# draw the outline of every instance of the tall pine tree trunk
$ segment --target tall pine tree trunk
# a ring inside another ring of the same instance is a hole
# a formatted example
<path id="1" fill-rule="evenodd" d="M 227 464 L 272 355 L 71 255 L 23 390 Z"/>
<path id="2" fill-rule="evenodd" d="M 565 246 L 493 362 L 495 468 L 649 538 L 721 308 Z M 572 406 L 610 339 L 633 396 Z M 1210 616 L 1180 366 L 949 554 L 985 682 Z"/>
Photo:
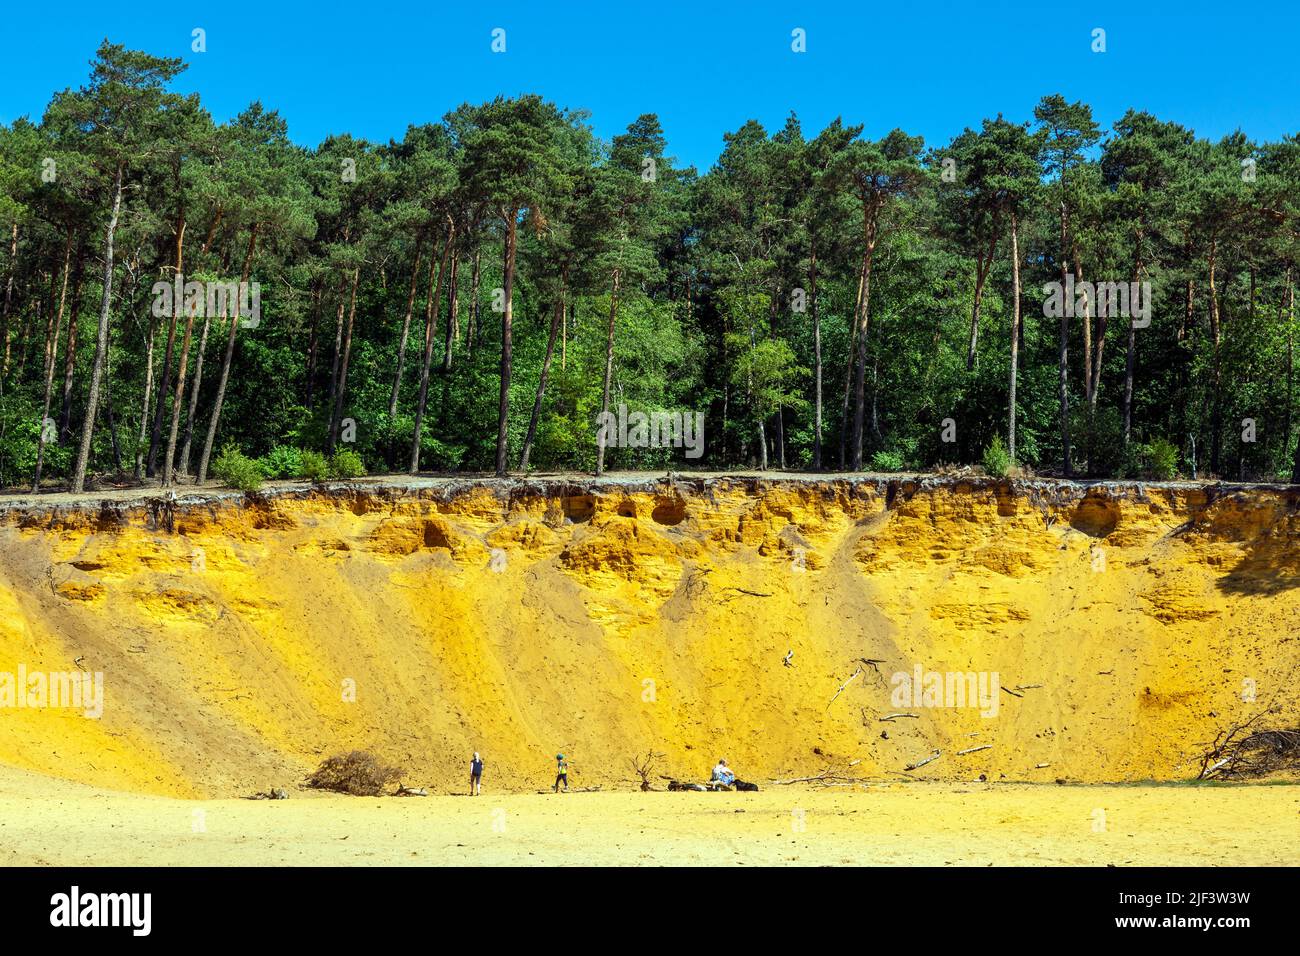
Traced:
<path id="1" fill-rule="evenodd" d="M 561 366 L 562 370 L 567 369 L 567 350 L 568 328 L 568 319 L 567 312 L 562 305 L 561 328 Z"/>
<path id="2" fill-rule="evenodd" d="M 419 279 L 423 242 L 423 232 L 417 238 L 412 274 L 407 299 L 403 324 L 398 346 L 396 371 L 391 392 L 388 412 L 390 420 L 395 419 L 410 327 Z"/>
<path id="3" fill-rule="evenodd" d="M 1011 338 L 1008 411 L 1009 416 L 1008 445 L 1008 456 L 1012 468 L 1016 463 L 1016 405 L 1018 360 L 1020 339 L 1021 315 L 1020 291 L 1021 285 L 1017 217 L 1013 211 L 1010 218 L 1011 234 L 1011 248 L 1013 283 L 1013 318 Z"/>
<path id="4" fill-rule="evenodd" d="M 535 438 L 556 341 L 563 321 L 564 312 L 563 299 L 564 294 L 562 285 L 557 291 L 545 353 L 520 462 L 520 471 L 526 474 L 528 470 L 531 451 Z"/>
<path id="5" fill-rule="evenodd" d="M 43 469 L 44 452 L 47 443 L 52 437 L 49 417 L 54 369 L 57 360 L 58 344 L 66 302 L 71 253 L 73 244 L 73 235 L 70 229 L 65 242 L 64 259 L 62 269 L 63 279 L 57 309 L 51 313 L 52 329 L 47 336 L 44 369 L 44 395 L 33 485 L 33 494 L 38 493 Z"/>
<path id="6" fill-rule="evenodd" d="M 1293 388 L 1294 370 L 1294 358 L 1293 323 L 1284 317 L 1287 300 L 1292 291 L 1292 266 L 1288 263 L 1285 274 L 1283 295 L 1279 297 L 1277 325 L 1286 328 L 1287 348 L 1286 402 L 1284 449 L 1289 448 L 1293 429 L 1294 392 Z"/>
<path id="7" fill-rule="evenodd" d="M 232 362 L 235 343 L 240 321 L 240 306 L 242 299 L 242 292 L 248 283 L 258 232 L 258 226 L 255 222 L 250 229 L 248 244 L 235 305 L 230 309 L 231 313 L 228 335 L 211 418 L 200 461 L 195 483 L 202 485 L 206 479 L 222 410 Z"/>
<path id="8" fill-rule="evenodd" d="M 453 222 L 449 227 L 437 273 L 436 283 L 431 288 L 427 298 L 426 309 L 425 337 L 419 390 L 415 410 L 409 472 L 413 475 L 419 472 L 422 429 L 427 403 L 429 379 L 444 276 L 455 240 L 455 226 Z M 432 256 L 430 266 L 431 282 L 434 274 Z"/>
<path id="9" fill-rule="evenodd" d="M 174 475 L 180 413 L 186 386 L 186 376 L 195 311 L 190 309 L 187 317 L 180 350 L 168 440 L 163 461 L 163 487 L 171 487 Z M 205 312 L 203 341 L 199 349 L 193 385 L 194 396 L 189 409 L 189 422 L 192 423 L 201 376 L 201 366 L 209 319 Z M 189 449 L 191 428 L 188 424 L 183 455 L 183 467 L 188 470 Z"/>
<path id="10" fill-rule="evenodd" d="M 810 305 L 813 334 L 815 391 L 813 469 L 819 472 L 822 468 L 823 388 L 823 369 L 820 316 L 818 311 L 817 290 L 818 275 L 816 237 L 813 233 L 810 243 Z"/>
<path id="11" fill-rule="evenodd" d="M 619 299 L 621 271 L 618 267 L 614 271 L 607 331 L 606 354 L 602 390 L 602 411 L 601 418 L 602 426 L 598 434 L 597 464 L 596 471 L 597 478 L 604 474 L 606 429 L 605 424 L 608 420 L 609 405 L 612 381 L 615 335 L 615 326 Z"/>
<path id="12" fill-rule="evenodd" d="M 1136 353 L 1136 339 L 1134 323 L 1131 314 L 1127 319 L 1128 333 L 1127 338 L 1125 384 L 1123 407 L 1123 434 L 1125 447 L 1131 442 L 1132 411 Z M 1135 257 L 1132 282 L 1139 282 L 1142 267 L 1141 252 L 1141 240 L 1139 236 Z"/>
<path id="13" fill-rule="evenodd" d="M 1086 413 L 1088 425 L 1086 454 L 1087 458 L 1087 474 L 1094 474 L 1097 456 L 1095 424 L 1096 412 L 1107 327 L 1107 316 L 1099 315 L 1094 340 L 1093 323 L 1093 298 L 1084 288 L 1083 293 L 1084 304 L 1082 317 Z M 1076 288 L 1080 288 L 1085 280 L 1080 261 L 1076 251 L 1074 262 L 1074 273 Z"/>
<path id="14" fill-rule="evenodd" d="M 775 414 L 775 428 L 774 441 L 777 461 L 780 468 L 785 469 L 785 436 L 783 407 L 778 404 Z M 776 289 L 770 303 L 769 322 L 770 332 L 774 339 L 778 338 L 777 331 L 778 302 L 782 293 L 779 278 Z"/>
<path id="15" fill-rule="evenodd" d="M 1070 318 L 1070 309 L 1062 308 L 1059 324 L 1058 361 L 1058 398 L 1062 452 L 1063 476 L 1069 478 L 1072 474 L 1072 467 L 1070 443 L 1068 358 L 1069 352 Z M 1060 280 L 1063 293 L 1067 283 L 1068 273 L 1068 266 L 1065 255 L 1067 244 L 1067 207 L 1063 200 L 1060 205 Z"/>
<path id="16" fill-rule="evenodd" d="M 498 477 L 506 477 L 508 462 L 509 389 L 512 369 L 513 289 L 515 274 L 519 209 L 510 209 L 504 256 L 504 311 L 502 325 L 502 342 L 500 368 L 500 383 L 495 471 Z"/>
<path id="17" fill-rule="evenodd" d="M 877 213 L 874 204 L 865 214 L 864 231 L 865 244 L 862 271 L 862 293 L 855 321 L 857 329 L 856 364 L 854 371 L 854 418 L 852 442 L 852 470 L 860 471 L 863 463 L 863 435 L 866 411 L 865 379 L 867 356 L 867 338 L 870 320 L 870 290 L 872 263 L 876 243 Z"/>
<path id="18" fill-rule="evenodd" d="M 152 477 L 156 472 L 158 454 L 160 450 L 163 423 L 167 397 L 170 390 L 172 361 L 178 322 L 178 310 L 183 309 L 182 302 L 173 302 L 167 336 L 164 348 L 163 364 L 158 393 L 157 407 L 153 420 L 146 469 L 146 474 Z M 177 278 L 184 282 L 183 267 L 184 235 L 187 228 L 183 206 L 177 220 L 174 271 Z M 217 225 L 214 219 L 213 229 Z"/>
<path id="19" fill-rule="evenodd" d="M 149 428 L 151 402 L 154 384 L 154 358 L 157 323 L 150 313 L 145 345 L 145 377 L 140 422 L 136 440 L 136 448 L 133 472 L 134 479 L 139 481 L 144 473 L 146 451 L 145 442 Z"/>
<path id="20" fill-rule="evenodd" d="M 11 357 L 9 328 L 14 280 L 16 268 L 19 229 L 16 217 L 11 228 L 9 257 L 3 304 L 0 308 L 0 340 L 3 344 L 3 358 L 0 362 L 0 383 L 2 383 L 8 372 Z"/>
<path id="21" fill-rule="evenodd" d="M 94 427 L 98 411 L 100 392 L 108 346 L 108 333 L 112 299 L 113 257 L 113 244 L 120 213 L 124 186 L 124 169 L 120 162 L 115 171 L 111 212 L 105 235 L 102 301 L 97 333 L 96 346 L 87 398 L 82 435 L 70 488 L 72 493 L 84 492 L 86 474 L 92 445 Z"/>
<path id="22" fill-rule="evenodd" d="M 206 348 L 213 317 L 205 311 L 201 332 L 196 352 L 194 375 L 186 411 L 186 418 L 181 450 L 175 466 L 185 475 L 191 475 L 192 443 L 196 420 L 206 354 Z M 177 391 L 178 396 L 183 393 L 184 385 L 182 380 Z M 226 310 L 223 306 L 222 314 L 218 318 L 224 320 L 226 316 Z M 174 422 L 180 409 L 173 409 Z M 191 325 L 193 320 L 193 313 L 191 313 Z"/>
<path id="23" fill-rule="evenodd" d="M 1288 324 L 1289 336 L 1294 329 L 1296 320 L 1295 299 L 1294 265 L 1289 265 L 1287 273 L 1287 292 L 1289 319 Z M 1300 442 L 1297 443 L 1293 461 L 1292 483 L 1300 484 Z M 1290 400 L 1290 388 L 1287 399 Z"/>
<path id="24" fill-rule="evenodd" d="M 1221 335 L 1220 314 L 1216 280 L 1216 267 L 1217 239 L 1212 239 L 1209 248 L 1208 271 L 1208 293 L 1213 354 L 1210 470 L 1216 476 L 1221 475 Z"/>
<path id="25" fill-rule="evenodd" d="M 61 397 L 61 410 L 59 428 L 59 440 L 61 444 L 71 440 L 71 425 L 72 397 L 76 365 L 83 270 L 83 261 L 79 255 L 74 271 L 72 299 L 70 308 L 65 353 L 64 376 Z"/>
<path id="26" fill-rule="evenodd" d="M 985 285 L 991 269 L 994 258 L 996 236 L 990 242 L 987 256 L 977 252 L 976 267 L 976 282 L 973 299 L 966 366 L 968 372 L 973 372 L 977 367 L 982 301 Z"/>
<path id="27" fill-rule="evenodd" d="M 460 256 L 458 250 L 452 250 L 448 283 L 449 313 L 445 336 L 443 364 L 442 369 L 445 376 L 452 371 L 453 357 L 453 343 L 459 340 L 459 270 Z"/>
<path id="28" fill-rule="evenodd" d="M 1094 399 L 1093 382 L 1093 356 L 1092 322 L 1091 311 L 1085 296 L 1085 306 L 1081 319 L 1083 362 L 1084 399 L 1090 410 L 1093 406 Z M 1077 246 L 1074 251 L 1074 273 L 1076 281 L 1076 289 L 1082 281 L 1082 273 Z"/>
<path id="29" fill-rule="evenodd" d="M 343 331 L 346 314 L 348 286 L 346 272 L 340 272 L 339 277 L 338 301 L 336 317 L 334 345 L 332 355 L 329 389 L 327 399 L 327 408 L 332 411 L 334 406 L 337 389 L 339 368 L 341 359 Z"/>
<path id="30" fill-rule="evenodd" d="M 848 441 L 850 422 L 849 418 L 850 402 L 854 377 L 854 370 L 857 364 L 857 345 L 859 330 L 858 323 L 854 321 L 850 324 L 851 332 L 845 374 L 841 416 L 839 451 L 839 467 L 842 472 L 847 466 Z M 861 306 L 864 289 L 864 269 L 860 266 L 857 290 L 853 315 L 856 317 Z"/>
<path id="31" fill-rule="evenodd" d="M 480 318 L 481 306 L 480 294 L 481 288 L 481 247 L 476 243 L 472 262 L 471 285 L 471 306 L 469 311 L 466 341 L 467 359 L 472 360 L 473 351 Z"/>
<path id="32" fill-rule="evenodd" d="M 757 431 L 756 440 L 759 456 L 759 470 L 766 471 L 768 467 L 768 453 L 765 424 L 762 415 L 760 414 L 755 417 Z M 749 327 L 751 354 L 756 347 L 756 337 L 752 322 Z M 753 403 L 752 385 L 752 372 L 747 375 L 747 398 Z"/>
<path id="33" fill-rule="evenodd" d="M 332 410 L 327 441 L 327 453 L 333 455 L 338 442 L 345 403 L 356 311 L 356 297 L 359 281 L 359 266 L 353 269 L 349 306 L 349 312 L 344 341 L 341 366 L 335 403 Z"/>

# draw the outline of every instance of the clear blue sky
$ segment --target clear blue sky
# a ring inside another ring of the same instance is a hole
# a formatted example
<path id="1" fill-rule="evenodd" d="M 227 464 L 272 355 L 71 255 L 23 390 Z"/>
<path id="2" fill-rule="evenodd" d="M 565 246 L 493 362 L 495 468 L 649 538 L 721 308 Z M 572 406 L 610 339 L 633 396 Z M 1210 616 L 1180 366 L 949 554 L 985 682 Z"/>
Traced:
<path id="1" fill-rule="evenodd" d="M 722 135 L 752 117 L 774 129 L 795 109 L 810 136 L 839 114 L 877 136 L 897 125 L 935 144 L 995 113 L 1023 121 L 1042 94 L 1056 92 L 1091 103 L 1098 121 L 1107 126 L 1132 105 L 1216 138 L 1239 127 L 1259 140 L 1300 131 L 1300 4 L 1227 2 L 956 3 L 928 0 L 889 4 L 770 3 L 561 3 L 496 0 L 492 3 L 262 2 L 104 4 L 71 0 L 59 4 L 11 3 L 0 16 L 0 121 L 41 114 L 53 90 L 84 84 L 89 60 L 102 37 L 160 55 L 181 55 L 190 65 L 177 88 L 198 91 L 217 120 L 227 119 L 255 99 L 282 112 L 296 141 L 313 146 L 330 132 L 348 132 L 378 141 L 401 136 L 408 123 L 434 121 L 460 102 L 537 91 L 561 106 L 588 108 L 597 134 L 609 138 L 642 112 L 658 112 L 672 153 L 705 171 L 717 157 Z M 807 30 L 807 53 L 791 53 L 791 29 Z M 191 53 L 191 30 L 206 29 L 207 53 Z M 491 30 L 506 29 L 507 53 L 491 53 Z M 1107 53 L 1091 53 L 1091 30 L 1106 29 Z"/>

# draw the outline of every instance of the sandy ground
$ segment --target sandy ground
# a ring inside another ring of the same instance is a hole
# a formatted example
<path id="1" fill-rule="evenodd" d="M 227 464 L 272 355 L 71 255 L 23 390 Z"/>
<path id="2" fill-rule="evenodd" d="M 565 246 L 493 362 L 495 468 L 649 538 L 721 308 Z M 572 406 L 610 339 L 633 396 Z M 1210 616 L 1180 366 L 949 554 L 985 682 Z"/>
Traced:
<path id="1" fill-rule="evenodd" d="M 288 801 L 193 801 L 112 793 L 6 770 L 0 778 L 0 864 L 13 865 L 650 865 L 1300 865 L 1300 785 L 1232 787 L 884 784 L 861 790 L 773 788 L 756 794 L 599 792 L 367 799 L 293 793 Z"/>

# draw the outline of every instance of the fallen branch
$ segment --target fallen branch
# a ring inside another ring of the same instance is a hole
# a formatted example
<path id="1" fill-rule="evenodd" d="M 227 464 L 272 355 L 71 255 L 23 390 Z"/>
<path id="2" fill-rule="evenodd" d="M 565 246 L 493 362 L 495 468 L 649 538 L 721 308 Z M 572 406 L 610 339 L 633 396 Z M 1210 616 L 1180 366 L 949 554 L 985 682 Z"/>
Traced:
<path id="1" fill-rule="evenodd" d="M 980 745 L 956 752 L 956 755 L 964 755 L 984 750 L 991 749 L 993 745 L 989 745 Z"/>
<path id="2" fill-rule="evenodd" d="M 863 673 L 862 669 L 860 666 L 851 677 L 842 684 L 836 693 L 828 703 L 827 710 L 843 692 L 851 682 Z"/>
<path id="3" fill-rule="evenodd" d="M 863 779 L 847 772 L 861 763 L 860 758 L 848 762 L 841 770 L 828 765 L 820 774 L 807 777 L 792 778 L 783 780 L 770 779 L 769 783 L 773 785 L 789 785 L 799 783 L 818 783 L 824 785 L 851 783 L 858 783 Z"/>
<path id="4" fill-rule="evenodd" d="M 914 713 L 900 712 L 895 712 L 883 716 L 878 719 L 881 721 L 891 721 L 900 718 L 915 718 L 919 719 L 919 715 Z"/>
<path id="5" fill-rule="evenodd" d="M 942 755 L 942 751 L 936 751 L 934 754 L 916 763 L 908 765 L 904 769 L 904 771 L 909 771 L 918 769 L 936 760 Z"/>

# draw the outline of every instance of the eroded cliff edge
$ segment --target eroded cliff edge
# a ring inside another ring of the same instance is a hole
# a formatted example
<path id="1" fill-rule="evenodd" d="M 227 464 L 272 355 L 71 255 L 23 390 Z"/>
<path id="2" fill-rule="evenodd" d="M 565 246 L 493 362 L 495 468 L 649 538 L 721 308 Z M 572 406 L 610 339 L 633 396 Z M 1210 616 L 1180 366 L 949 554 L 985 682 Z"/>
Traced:
<path id="1" fill-rule="evenodd" d="M 852 762 L 865 777 L 1100 781 L 1191 777 L 1204 746 L 1223 726 L 1272 704 L 1294 725 L 1300 664 L 1300 489 L 1278 486 L 1001 481 L 975 477 L 780 478 L 669 476 L 661 478 L 420 479 L 277 488 L 261 494 L 125 495 L 90 500 L 0 500 L 0 670 L 103 671 L 106 703 L 100 720 L 53 709 L 0 709 L 0 762 L 104 786 L 193 795 L 226 795 L 296 782 L 326 754 L 352 746 L 372 748 L 408 769 L 409 782 L 456 787 L 468 751 L 484 751 L 499 786 L 524 789 L 543 783 L 556 750 L 568 753 L 583 784 L 629 785 L 631 754 L 660 750 L 665 773 L 700 776 L 722 755 L 755 780 L 806 775 Z M 897 706 L 893 674 L 922 672 L 997 674 L 996 715 L 971 707 Z"/>

